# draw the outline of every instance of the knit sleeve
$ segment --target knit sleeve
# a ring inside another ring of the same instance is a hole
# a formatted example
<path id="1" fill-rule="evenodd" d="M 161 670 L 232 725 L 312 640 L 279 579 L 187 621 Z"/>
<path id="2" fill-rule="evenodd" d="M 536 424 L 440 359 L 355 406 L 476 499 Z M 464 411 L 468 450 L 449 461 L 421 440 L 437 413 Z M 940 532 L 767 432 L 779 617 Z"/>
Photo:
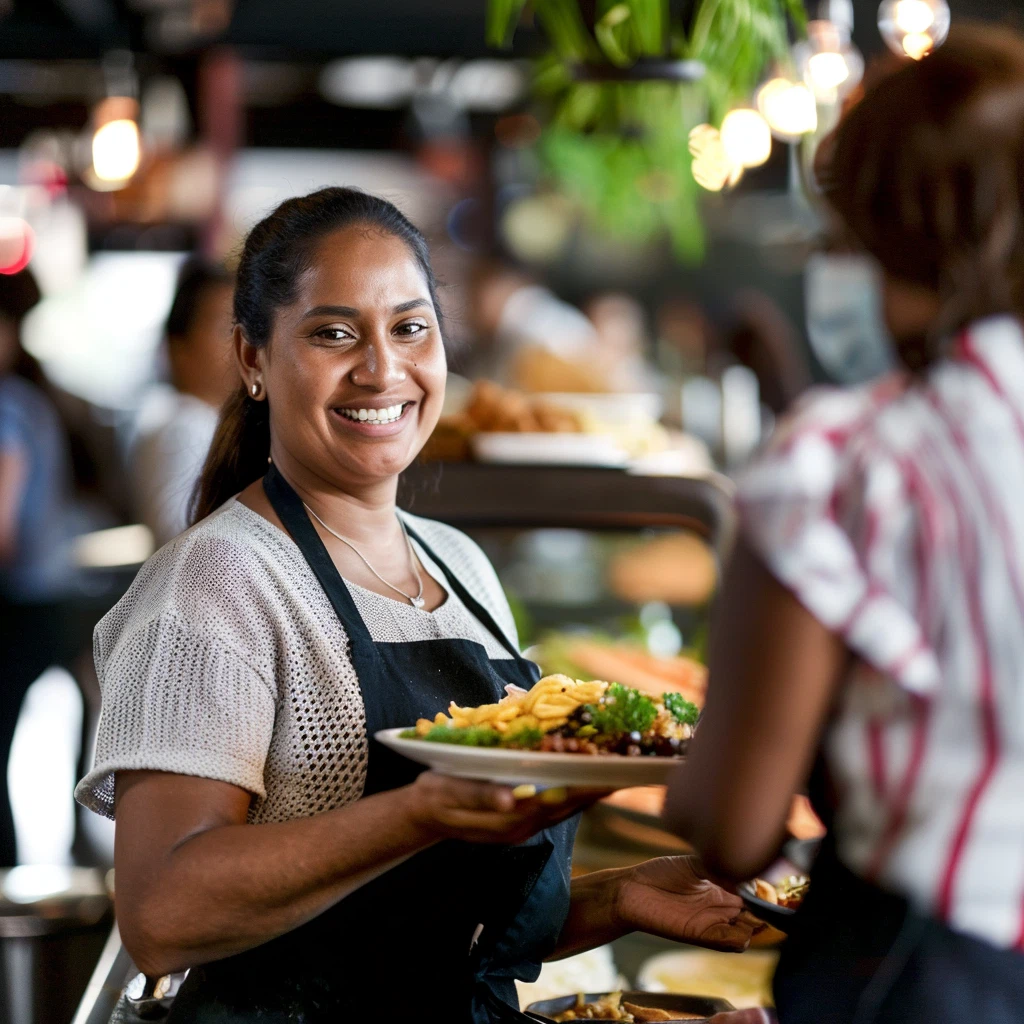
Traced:
<path id="1" fill-rule="evenodd" d="M 275 720 L 275 702 L 271 689 L 242 655 L 182 622 L 174 613 L 169 612 L 121 636 L 100 669 L 103 707 L 98 733 L 94 767 L 76 788 L 76 798 L 88 808 L 114 818 L 114 775 L 119 771 L 144 769 L 196 776 L 232 783 L 260 797 L 265 796 L 263 772 Z"/>

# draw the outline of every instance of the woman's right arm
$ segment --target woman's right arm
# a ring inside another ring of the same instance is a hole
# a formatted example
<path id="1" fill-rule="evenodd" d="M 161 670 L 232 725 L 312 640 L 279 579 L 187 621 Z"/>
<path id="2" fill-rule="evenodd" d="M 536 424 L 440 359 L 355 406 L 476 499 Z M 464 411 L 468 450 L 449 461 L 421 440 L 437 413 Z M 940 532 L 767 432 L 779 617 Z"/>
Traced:
<path id="1" fill-rule="evenodd" d="M 362 799 L 342 808 L 283 823 L 254 825 L 245 824 L 252 795 L 233 784 L 196 777 L 149 771 L 117 773 L 115 854 L 118 920 L 122 938 L 140 971 L 155 977 L 247 950 L 298 927 L 409 856 L 447 837 L 477 842 L 515 843 L 572 814 L 594 799 L 594 794 L 577 794 L 556 806 L 536 799 L 516 801 L 509 788 L 424 773 L 411 785 Z"/>

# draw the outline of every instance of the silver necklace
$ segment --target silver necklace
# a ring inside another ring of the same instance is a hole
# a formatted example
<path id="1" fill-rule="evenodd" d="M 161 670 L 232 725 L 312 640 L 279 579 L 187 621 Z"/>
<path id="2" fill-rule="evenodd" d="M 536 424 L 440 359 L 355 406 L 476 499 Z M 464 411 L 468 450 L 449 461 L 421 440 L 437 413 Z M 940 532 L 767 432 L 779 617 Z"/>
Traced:
<path id="1" fill-rule="evenodd" d="M 382 577 L 353 543 L 338 533 L 325 523 L 307 504 L 303 503 L 308 513 L 330 534 L 353 550 L 375 577 L 383 584 L 409 601 L 411 605 L 417 609 L 423 609 L 425 602 L 423 597 L 424 587 L 423 580 L 417 567 L 417 561 L 410 538 L 400 517 L 397 517 L 409 552 L 410 564 L 418 585 L 418 593 L 414 596 L 408 594 Z"/>

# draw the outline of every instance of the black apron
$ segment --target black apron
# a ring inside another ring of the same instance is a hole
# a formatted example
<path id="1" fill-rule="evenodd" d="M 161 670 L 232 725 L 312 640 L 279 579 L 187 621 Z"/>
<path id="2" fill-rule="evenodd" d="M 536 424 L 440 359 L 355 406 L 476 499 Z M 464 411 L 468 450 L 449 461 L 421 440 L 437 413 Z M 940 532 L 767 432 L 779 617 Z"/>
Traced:
<path id="1" fill-rule="evenodd" d="M 1024 958 L 1017 951 L 998 949 L 980 940 L 956 933 L 942 923 L 915 910 L 904 897 L 886 891 L 857 876 L 840 862 L 830 838 L 826 838 L 813 869 L 811 887 L 790 929 L 773 982 L 779 1024 L 1019 1024 L 1024 1021 Z"/>
<path id="2" fill-rule="evenodd" d="M 418 854 L 354 892 L 304 926 L 249 951 L 193 969 L 179 993 L 169 1021 L 225 1024 L 381 1020 L 444 1020 L 478 1023 L 527 1021 L 517 1008 L 515 979 L 533 980 L 555 945 L 569 908 L 570 860 L 578 818 L 572 818 L 516 847 L 444 841 Z M 452 701 L 469 707 L 499 700 L 507 683 L 531 688 L 540 675 L 536 666 L 522 658 L 491 616 L 412 529 L 410 535 L 442 571 L 447 587 L 513 656 L 491 661 L 482 645 L 465 639 L 444 639 L 400 643 L 374 642 L 347 588 L 293 489 L 272 466 L 263 482 L 267 497 L 322 585 L 346 632 L 365 707 L 369 752 L 365 796 L 410 784 L 424 768 L 373 740 L 378 730 L 411 725 L 420 717 L 432 718 Z"/>

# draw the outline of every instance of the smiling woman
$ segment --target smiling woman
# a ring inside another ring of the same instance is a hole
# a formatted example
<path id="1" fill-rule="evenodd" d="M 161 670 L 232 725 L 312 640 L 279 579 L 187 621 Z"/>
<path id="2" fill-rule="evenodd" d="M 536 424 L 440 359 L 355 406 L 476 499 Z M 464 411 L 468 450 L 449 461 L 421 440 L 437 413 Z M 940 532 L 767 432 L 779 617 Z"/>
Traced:
<path id="1" fill-rule="evenodd" d="M 514 979 L 535 980 L 542 960 L 599 945 L 637 927 L 722 948 L 741 949 L 752 934 L 740 900 L 705 881 L 684 857 L 569 882 L 576 812 L 597 794 L 572 793 L 561 804 L 515 797 L 511 789 L 428 773 L 371 739 L 377 732 L 441 713 L 453 699 L 463 707 L 495 702 L 509 685 L 531 688 L 540 673 L 519 654 L 512 615 L 491 566 L 477 547 L 458 531 L 396 510 L 397 475 L 415 458 L 440 417 L 446 372 L 440 311 L 424 238 L 390 203 L 352 190 L 332 188 L 286 202 L 252 231 L 238 267 L 233 338 L 240 383 L 224 410 L 199 489 L 194 525 L 156 554 L 96 632 L 96 654 L 104 705 L 95 766 L 76 791 L 84 804 L 115 818 L 120 935 L 138 965 L 150 976 L 190 968 L 171 1014 L 171 1022 L 333 1021 L 377 1017 L 382 991 L 393 1014 L 421 1018 L 425 995 L 444 988 L 452 1020 L 519 1022 Z M 402 964 L 403 985 L 394 987 L 394 964 Z"/>

